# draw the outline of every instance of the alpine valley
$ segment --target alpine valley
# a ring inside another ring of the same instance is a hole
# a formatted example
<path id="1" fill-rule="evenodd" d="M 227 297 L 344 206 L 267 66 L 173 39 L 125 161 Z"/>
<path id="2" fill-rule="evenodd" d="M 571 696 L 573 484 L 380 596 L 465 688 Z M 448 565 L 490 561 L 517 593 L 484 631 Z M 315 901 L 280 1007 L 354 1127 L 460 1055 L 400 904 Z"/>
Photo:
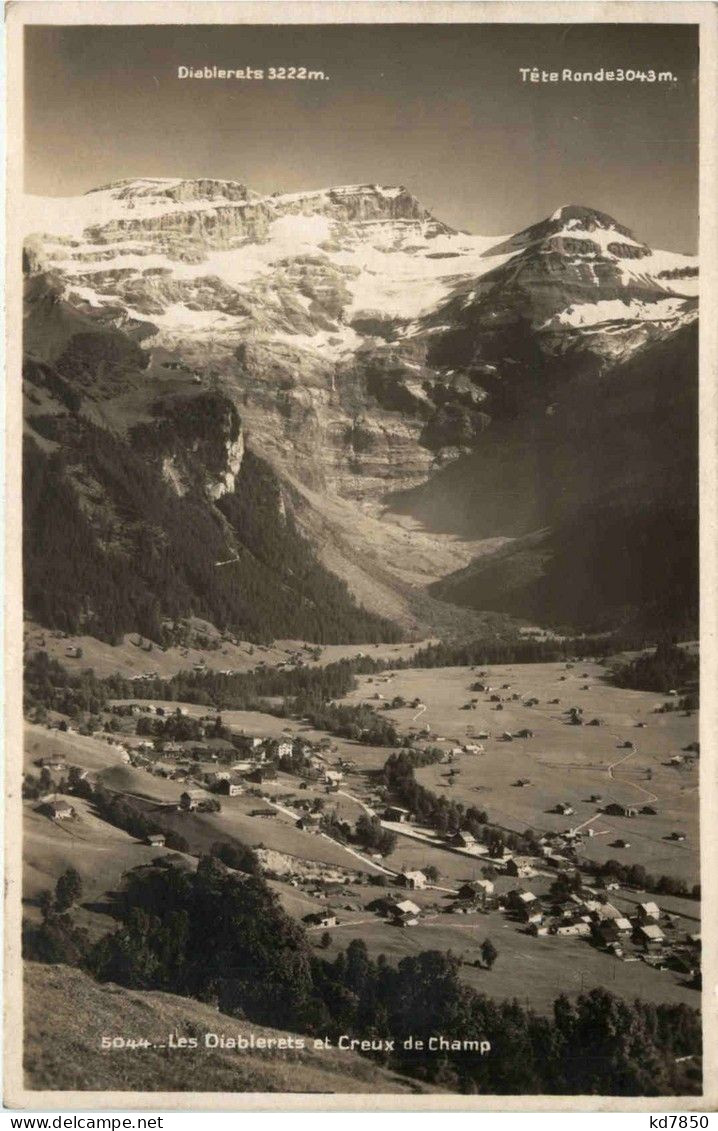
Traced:
<path id="1" fill-rule="evenodd" d="M 479 236 L 451 229 L 403 188 L 364 184 L 265 197 L 234 181 L 141 179 L 117 182 L 73 198 L 27 198 L 25 256 L 25 595 L 27 614 L 44 626 L 115 642 L 130 631 L 158 640 L 166 620 L 196 615 L 252 641 L 284 637 L 351 643 L 466 630 L 491 614 L 587 631 L 635 624 L 689 633 L 697 615 L 697 261 L 690 256 L 652 249 L 613 218 L 587 206 L 567 205 L 515 235 Z"/>

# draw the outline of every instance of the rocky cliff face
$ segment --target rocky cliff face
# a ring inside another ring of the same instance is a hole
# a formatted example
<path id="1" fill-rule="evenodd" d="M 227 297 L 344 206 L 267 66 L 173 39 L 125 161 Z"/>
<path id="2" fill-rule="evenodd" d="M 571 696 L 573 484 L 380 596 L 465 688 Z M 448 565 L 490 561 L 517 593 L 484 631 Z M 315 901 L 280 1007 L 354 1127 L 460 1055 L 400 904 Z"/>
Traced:
<path id="1" fill-rule="evenodd" d="M 213 501 L 233 491 L 246 445 L 271 463 L 300 499 L 307 531 L 331 530 L 332 562 L 348 577 L 358 535 L 372 543 L 381 586 L 429 581 L 468 563 L 483 538 L 526 532 L 541 518 L 541 469 L 547 466 L 534 439 L 546 435 L 543 423 L 587 386 L 646 346 L 668 340 L 696 318 L 697 266 L 691 257 L 652 250 L 608 215 L 572 204 L 514 236 L 482 237 L 456 231 L 432 217 L 405 188 L 368 185 L 264 196 L 237 182 L 142 179 L 108 185 L 75 199 L 28 201 L 26 264 L 29 281 L 26 343 L 32 358 L 79 383 L 85 411 L 142 441 L 177 494 L 200 488 Z M 437 524 L 424 485 L 462 481 L 467 460 L 475 463 L 472 491 L 481 491 L 486 522 L 452 521 L 455 498 Z M 175 404 L 196 402 L 198 393 L 233 404 L 242 426 L 213 419 L 207 436 L 193 414 L 182 424 Z M 117 353 L 96 368 L 91 336 L 117 333 Z M 414 517 L 434 526 L 435 535 L 417 529 Z"/>

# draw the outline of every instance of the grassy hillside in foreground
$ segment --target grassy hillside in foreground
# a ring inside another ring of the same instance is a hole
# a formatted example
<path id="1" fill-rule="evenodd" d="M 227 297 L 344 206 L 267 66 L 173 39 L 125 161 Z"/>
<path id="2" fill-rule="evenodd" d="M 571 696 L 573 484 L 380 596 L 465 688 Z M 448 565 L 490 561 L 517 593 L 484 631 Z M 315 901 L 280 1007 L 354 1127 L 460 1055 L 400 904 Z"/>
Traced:
<path id="1" fill-rule="evenodd" d="M 25 976 L 25 1086 L 37 1090 L 136 1091 L 366 1093 L 420 1093 L 435 1090 L 380 1068 L 351 1052 L 308 1048 L 278 1051 L 145 1048 L 102 1051 L 101 1036 L 122 1034 L 166 1045 L 170 1034 L 198 1039 L 202 1047 L 205 1033 L 280 1038 L 289 1035 L 236 1020 L 194 1000 L 164 993 L 132 991 L 110 984 L 100 985 L 77 969 L 28 963 Z"/>

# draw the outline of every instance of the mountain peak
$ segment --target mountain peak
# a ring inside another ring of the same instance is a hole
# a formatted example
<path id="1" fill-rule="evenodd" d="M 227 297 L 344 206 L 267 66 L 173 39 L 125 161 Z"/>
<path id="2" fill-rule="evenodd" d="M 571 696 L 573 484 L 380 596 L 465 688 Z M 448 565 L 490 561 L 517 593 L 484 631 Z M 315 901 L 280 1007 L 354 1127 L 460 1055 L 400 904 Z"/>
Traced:
<path id="1" fill-rule="evenodd" d="M 557 222 L 566 223 L 574 221 L 579 222 L 580 226 L 590 230 L 590 226 L 596 226 L 607 229 L 622 230 L 620 225 L 609 215 L 589 206 L 572 203 L 560 207 L 549 217 L 549 222 Z"/>

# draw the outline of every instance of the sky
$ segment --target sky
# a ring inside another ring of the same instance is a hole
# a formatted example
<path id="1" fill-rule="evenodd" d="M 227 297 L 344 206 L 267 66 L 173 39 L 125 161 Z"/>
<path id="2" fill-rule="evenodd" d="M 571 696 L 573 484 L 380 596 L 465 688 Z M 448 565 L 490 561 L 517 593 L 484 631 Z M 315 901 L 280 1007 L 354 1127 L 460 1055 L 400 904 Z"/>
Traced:
<path id="1" fill-rule="evenodd" d="M 696 251 L 698 212 L 698 29 L 685 25 L 405 25 L 30 27 L 26 29 L 26 191 L 42 195 L 70 196 L 116 180 L 139 177 L 207 177 L 238 180 L 259 192 L 293 192 L 342 184 L 373 183 L 407 186 L 441 221 L 481 235 L 507 235 L 545 217 L 563 204 L 578 203 L 605 211 L 653 246 L 690 253 Z M 524 83 L 519 68 L 540 69 L 670 71 L 677 77 L 673 83 Z M 177 79 L 178 66 L 231 68 L 305 67 L 326 74 L 323 80 L 285 81 Z"/>

